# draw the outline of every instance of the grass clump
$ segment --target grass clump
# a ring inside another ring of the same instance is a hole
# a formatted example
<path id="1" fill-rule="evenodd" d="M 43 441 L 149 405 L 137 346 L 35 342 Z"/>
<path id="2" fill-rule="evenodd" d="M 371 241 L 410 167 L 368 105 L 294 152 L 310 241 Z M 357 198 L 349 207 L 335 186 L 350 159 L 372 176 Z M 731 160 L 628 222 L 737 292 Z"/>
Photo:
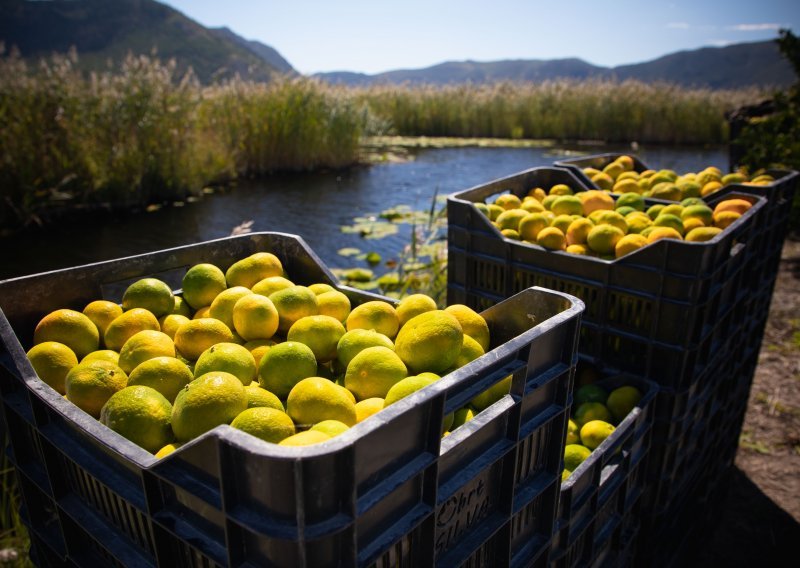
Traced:
<path id="1" fill-rule="evenodd" d="M 393 125 L 396 134 L 411 136 L 489 137 L 514 139 L 599 140 L 611 143 L 637 141 L 641 143 L 670 144 L 717 144 L 727 141 L 727 124 L 724 117 L 725 112 L 759 98 L 760 92 L 755 89 L 730 90 L 690 89 L 666 83 L 644 83 L 639 81 L 583 80 L 554 80 L 537 83 L 503 83 L 476 85 L 401 87 L 385 85 L 356 89 L 357 96 L 368 103 L 374 113 Z"/>
<path id="2" fill-rule="evenodd" d="M 18 55 L 0 53 L 0 224 L 6 229 L 43 221 L 57 211 L 96 207 L 136 208 L 200 195 L 204 186 L 246 175 L 257 175 L 272 171 L 346 167 L 358 161 L 360 135 L 370 120 L 368 112 L 343 90 L 326 87 L 308 78 L 279 78 L 265 85 L 236 79 L 210 87 L 202 87 L 191 72 L 179 76 L 174 62 L 163 62 L 147 56 L 128 56 L 119 66 L 86 76 L 76 69 L 77 55 L 57 56 L 32 69 Z"/>

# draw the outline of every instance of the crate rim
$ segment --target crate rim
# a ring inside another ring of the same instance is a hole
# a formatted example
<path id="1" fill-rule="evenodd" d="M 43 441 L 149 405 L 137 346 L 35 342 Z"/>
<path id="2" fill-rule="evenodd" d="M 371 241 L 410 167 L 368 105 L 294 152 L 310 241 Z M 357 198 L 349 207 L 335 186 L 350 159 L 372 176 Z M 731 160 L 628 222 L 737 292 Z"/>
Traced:
<path id="1" fill-rule="evenodd" d="M 742 224 L 749 222 L 751 218 L 767 205 L 767 197 L 748 193 L 742 190 L 716 195 L 712 194 L 708 199 L 714 204 L 725 199 L 741 198 L 750 201 L 752 205 L 747 211 L 717 235 L 707 241 L 695 242 L 673 239 L 660 239 L 641 248 L 674 246 L 676 242 L 681 246 L 698 248 L 713 246 L 728 235 L 724 233 L 729 229 L 733 231 L 739 228 Z M 560 250 L 553 250 L 547 249 L 538 244 L 506 238 L 493 224 L 487 223 L 493 232 L 493 236 L 508 244 L 521 246 L 558 255 L 579 256 Z M 612 265 L 618 262 L 622 264 L 634 261 L 630 259 L 640 250 L 638 249 L 619 258 L 607 259 L 586 255 L 581 256 L 587 261 L 601 263 L 607 265 Z M 470 206 L 476 214 L 483 215 L 476 207 L 475 202 L 463 199 L 461 195 L 483 187 L 485 183 L 484 184 L 448 195 L 447 200 Z M 488 183 L 496 183 L 503 180 L 519 176 L 538 168 L 533 168 Z M 645 202 L 650 201 L 652 205 L 663 205 L 664 201 L 645 198 Z"/>

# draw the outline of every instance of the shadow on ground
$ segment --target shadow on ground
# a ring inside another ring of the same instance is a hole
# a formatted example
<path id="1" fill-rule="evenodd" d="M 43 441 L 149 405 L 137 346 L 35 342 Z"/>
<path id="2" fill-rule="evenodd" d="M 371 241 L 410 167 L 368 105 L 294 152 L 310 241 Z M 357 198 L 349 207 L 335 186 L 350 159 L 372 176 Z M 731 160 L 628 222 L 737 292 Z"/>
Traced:
<path id="1" fill-rule="evenodd" d="M 797 548 L 800 544 L 800 524 L 787 512 L 772 500 L 737 467 L 733 467 L 729 475 L 727 492 L 723 501 L 717 504 L 717 526 L 707 528 L 706 535 L 695 549 L 686 565 L 692 568 L 715 566 L 736 567 L 755 567 L 797 565 Z"/>

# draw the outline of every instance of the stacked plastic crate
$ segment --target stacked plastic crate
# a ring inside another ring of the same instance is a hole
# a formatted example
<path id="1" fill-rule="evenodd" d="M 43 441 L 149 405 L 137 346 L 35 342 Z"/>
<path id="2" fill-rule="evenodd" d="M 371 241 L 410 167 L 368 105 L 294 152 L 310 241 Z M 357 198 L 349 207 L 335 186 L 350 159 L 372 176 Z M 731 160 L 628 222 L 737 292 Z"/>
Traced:
<path id="1" fill-rule="evenodd" d="M 177 289 L 184 273 L 192 265 L 206 261 L 225 269 L 237 260 L 260 250 L 275 253 L 298 284 L 328 283 L 345 293 L 354 305 L 382 297 L 341 286 L 300 238 L 277 233 L 256 233 L 0 282 L 0 395 L 10 438 L 9 455 L 17 472 L 35 563 L 50 566 L 231 566 L 254 565 L 299 566 L 347 565 L 402 566 L 504 563 L 545 566 L 555 525 L 564 437 L 576 360 L 577 334 L 584 304 L 572 296 L 536 288 L 525 290 L 482 312 L 490 327 L 492 343 L 489 353 L 322 444 L 294 449 L 267 443 L 223 424 L 159 460 L 78 409 L 37 377 L 26 357 L 37 321 L 49 311 L 64 307 L 79 309 L 97 297 L 118 301 L 128 283 L 144 276 L 157 276 Z M 442 439 L 443 417 L 507 376 L 513 377 L 509 394 Z"/>
<path id="2" fill-rule="evenodd" d="M 658 529 L 658 522 L 674 514 L 677 501 L 692 489 L 708 487 L 707 470 L 724 470 L 732 460 L 761 339 L 776 271 L 776 249 L 783 241 L 787 221 L 774 210 L 788 214 L 787 208 L 769 200 L 779 194 L 783 204 L 793 196 L 796 172 L 775 172 L 777 181 L 763 189 L 737 185 L 707 196 L 710 207 L 724 199 L 738 196 L 753 203 L 747 213 L 711 241 L 700 243 L 663 240 L 613 261 L 545 250 L 537 245 L 506 239 L 475 205 L 509 192 L 523 198 L 532 188 L 566 184 L 576 192 L 595 188 L 581 170 L 588 165 L 600 168 L 620 155 L 607 153 L 551 168 L 535 168 L 451 195 L 448 200 L 448 301 L 486 307 L 526 286 L 537 285 L 575 295 L 586 302 L 579 345 L 580 355 L 601 367 L 613 367 L 658 383 L 646 493 L 642 503 L 643 517 L 651 520 L 644 537 Z M 725 454 L 701 453 L 712 440 L 731 449 Z M 724 415 L 728 425 L 722 440 L 709 434 Z M 633 166 L 641 172 L 648 166 L 636 158 Z M 720 405 L 736 403 L 735 410 Z M 665 201 L 647 200 L 648 206 Z M 729 375 L 719 371 L 733 366 Z"/>

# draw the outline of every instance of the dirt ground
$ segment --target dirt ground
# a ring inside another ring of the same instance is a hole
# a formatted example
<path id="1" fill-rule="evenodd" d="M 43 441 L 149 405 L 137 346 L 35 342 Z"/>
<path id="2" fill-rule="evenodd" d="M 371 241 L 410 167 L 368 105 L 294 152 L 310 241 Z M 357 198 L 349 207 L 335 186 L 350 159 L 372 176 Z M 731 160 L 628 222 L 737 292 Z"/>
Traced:
<path id="1" fill-rule="evenodd" d="M 708 527 L 699 550 L 689 564 L 699 566 L 798 566 L 797 546 L 800 542 L 800 237 L 794 235 L 785 241 L 781 263 L 743 427 L 734 467 L 729 478 L 727 497 L 719 506 L 717 527 Z"/>

